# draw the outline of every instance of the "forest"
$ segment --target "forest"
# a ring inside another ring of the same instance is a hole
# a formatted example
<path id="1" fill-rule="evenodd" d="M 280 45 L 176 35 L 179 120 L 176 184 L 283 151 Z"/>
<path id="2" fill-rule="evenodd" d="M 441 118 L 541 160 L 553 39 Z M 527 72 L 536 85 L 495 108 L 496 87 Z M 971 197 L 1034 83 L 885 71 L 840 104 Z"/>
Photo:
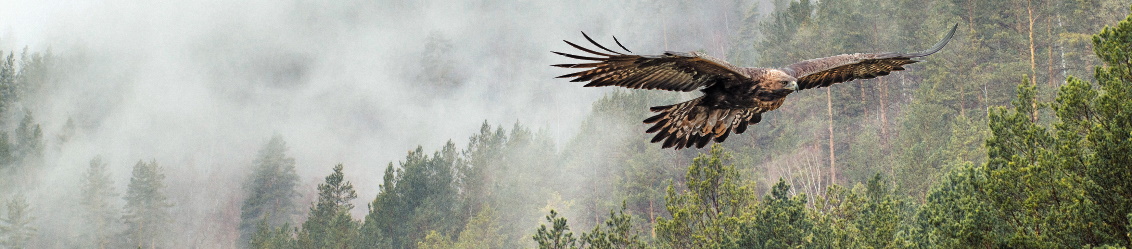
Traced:
<path id="1" fill-rule="evenodd" d="M 562 85 L 554 91 L 598 91 L 576 123 L 549 125 L 501 115 L 458 114 L 458 107 L 441 113 L 400 113 L 378 108 L 342 111 L 344 116 L 374 116 L 373 120 L 459 115 L 470 137 L 450 137 L 438 144 L 355 131 L 356 121 L 325 116 L 347 133 L 330 140 L 381 144 L 382 153 L 348 148 L 296 130 L 321 128 L 321 123 L 218 132 L 226 118 L 157 116 L 161 121 L 116 120 L 124 114 L 94 107 L 154 103 L 139 90 L 99 82 L 126 81 L 133 74 L 99 65 L 100 52 L 77 49 L 0 49 L 0 248 L 667 248 L 1127 248 L 1132 246 L 1132 34 L 1132 0 L 896 0 L 638 1 L 621 6 L 671 20 L 649 30 L 657 52 L 672 47 L 703 51 L 742 66 L 778 67 L 802 60 L 855 52 L 910 52 L 926 49 L 956 23 L 960 26 L 952 42 L 940 52 L 891 75 L 796 92 L 779 108 L 741 134 L 702 149 L 664 150 L 645 133 L 648 108 L 688 99 L 697 93 L 587 88 L 554 77 L 549 52 L 504 39 L 507 44 L 483 49 L 503 61 L 488 82 L 512 80 L 528 88 L 505 94 L 547 95 L 530 89 Z M 285 113 L 267 106 L 304 106 L 305 101 L 273 101 L 272 96 L 321 101 L 320 94 L 287 94 L 291 90 L 341 86 L 335 77 L 318 76 L 309 64 L 273 59 L 235 63 L 219 61 L 204 84 L 228 101 L 249 106 L 231 114 L 285 115 L 321 109 L 299 107 Z M 403 73 L 392 77 L 418 84 L 408 98 L 486 98 L 496 95 L 462 96 L 457 90 L 485 86 L 479 74 L 461 70 L 467 59 L 446 57 L 465 47 L 459 35 L 429 32 L 408 66 L 389 69 Z M 380 23 L 397 18 L 367 19 L 361 14 L 415 11 L 429 6 L 385 1 L 385 5 L 284 13 L 319 24 L 342 22 Z M 115 125 L 133 129 L 155 129 L 144 122 L 180 123 L 195 128 L 182 137 L 153 132 L 143 139 L 100 143 L 94 139 L 121 135 L 98 127 Z M 482 0 L 467 5 L 483 13 L 533 3 Z M 562 50 L 581 36 L 573 31 L 542 40 L 547 48 Z M 334 158 L 353 153 L 394 154 L 396 159 L 381 161 Z M 86 94 L 66 88 L 101 88 L 124 95 Z M 189 46 L 230 52 L 240 51 L 218 42 Z M 161 153 L 126 152 L 125 143 L 149 147 Z M 318 11 L 351 13 L 342 21 L 329 20 Z M 195 144 L 193 138 L 220 135 L 236 138 Z M 147 87 L 194 93 L 197 89 L 158 84 Z M 265 61 L 269 68 L 243 77 L 238 68 L 259 68 Z M 333 31 L 306 31 L 338 37 L 354 28 Z M 150 112 L 174 112 L 182 108 L 156 105 Z M 538 66 L 535 76 L 508 71 Z M 382 130 L 408 127 L 375 121 Z M 625 35 L 615 34 L 631 48 L 638 44 Z M 533 65 L 527 52 L 548 58 Z M 350 61 L 320 65 L 349 69 Z M 424 128 L 404 132 L 453 134 Z M 383 91 L 349 85 L 345 91 Z M 205 110 L 222 108 L 185 100 Z M 333 164 L 303 158 L 328 156 Z M 507 25 L 474 29 L 521 29 Z M 395 147 L 402 139 L 416 147 Z M 188 145 L 148 142 L 163 139 Z"/>

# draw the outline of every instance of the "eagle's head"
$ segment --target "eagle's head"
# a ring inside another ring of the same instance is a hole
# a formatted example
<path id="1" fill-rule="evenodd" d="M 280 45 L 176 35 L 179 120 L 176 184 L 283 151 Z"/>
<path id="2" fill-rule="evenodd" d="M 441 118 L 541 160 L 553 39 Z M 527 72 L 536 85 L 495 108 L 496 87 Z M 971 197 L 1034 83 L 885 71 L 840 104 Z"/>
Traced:
<path id="1" fill-rule="evenodd" d="M 797 79 L 780 70 L 774 69 L 766 71 L 758 80 L 757 88 L 755 96 L 758 99 L 762 101 L 771 101 L 780 99 L 793 92 L 798 90 Z"/>

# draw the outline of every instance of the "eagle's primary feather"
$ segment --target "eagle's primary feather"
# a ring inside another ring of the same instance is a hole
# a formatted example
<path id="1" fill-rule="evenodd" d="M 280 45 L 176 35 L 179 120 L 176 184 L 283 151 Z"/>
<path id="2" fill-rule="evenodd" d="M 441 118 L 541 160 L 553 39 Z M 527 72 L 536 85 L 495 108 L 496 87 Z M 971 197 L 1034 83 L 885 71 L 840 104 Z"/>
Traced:
<path id="1" fill-rule="evenodd" d="M 956 23 L 945 36 L 930 49 L 914 53 L 864 53 L 846 54 L 797 62 L 780 69 L 737 67 L 727 62 L 699 52 L 666 52 L 660 55 L 635 55 L 618 52 L 601 45 L 584 33 L 585 39 L 605 52 L 599 52 L 565 40 L 566 44 L 589 54 L 581 55 L 553 52 L 570 58 L 589 61 L 585 63 L 551 65 L 566 68 L 585 68 L 586 70 L 557 77 L 572 78 L 571 82 L 588 82 L 585 87 L 612 86 L 640 89 L 654 89 L 685 92 L 699 90 L 703 92 L 703 96 L 681 103 L 650 108 L 656 115 L 645 119 L 644 123 L 653 125 L 646 132 L 656 133 L 651 142 L 663 142 L 662 147 L 686 148 L 694 146 L 701 148 L 712 141 L 722 142 L 732 133 L 743 133 L 748 126 L 760 122 L 762 113 L 776 109 L 781 106 L 786 96 L 795 91 L 826 86 L 857 79 L 867 79 L 887 75 L 893 71 L 905 70 L 903 66 L 917 62 L 916 58 L 931 55 L 941 50 L 953 36 L 957 27 Z M 631 52 L 614 37 L 615 43 L 627 52 Z"/>

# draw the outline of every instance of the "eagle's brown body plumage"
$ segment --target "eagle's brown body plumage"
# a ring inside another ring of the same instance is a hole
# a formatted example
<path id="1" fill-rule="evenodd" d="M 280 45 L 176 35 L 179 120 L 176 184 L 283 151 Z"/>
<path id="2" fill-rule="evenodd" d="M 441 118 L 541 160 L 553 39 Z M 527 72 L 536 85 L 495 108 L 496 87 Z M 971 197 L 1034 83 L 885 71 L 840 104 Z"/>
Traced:
<path id="1" fill-rule="evenodd" d="M 659 113 L 643 121 L 647 124 L 654 124 L 646 132 L 656 134 L 651 142 L 663 142 L 663 148 L 674 147 L 678 149 L 694 146 L 701 148 L 711 141 L 722 142 L 733 132 L 742 134 L 748 126 L 761 121 L 761 114 L 776 109 L 782 105 L 786 96 L 795 91 L 826 86 L 836 83 L 882 76 L 894 71 L 904 70 L 903 66 L 917 62 L 914 58 L 927 56 L 941 50 L 954 34 L 957 26 L 953 26 L 949 33 L 931 49 L 916 53 L 864 53 L 846 54 L 798 62 L 779 69 L 739 67 L 699 52 L 666 52 L 661 55 L 630 55 L 611 50 L 599 44 L 583 33 L 587 40 L 605 52 L 599 52 L 566 41 L 570 46 L 591 54 L 582 56 L 558 52 L 553 53 L 576 59 L 594 61 L 590 63 L 560 64 L 552 66 L 570 68 L 591 68 L 584 71 L 563 75 L 558 78 L 574 78 L 572 82 L 588 82 L 585 87 L 614 86 L 641 89 L 653 89 L 688 92 L 699 89 L 705 95 L 688 101 L 672 105 L 651 107 L 650 111 Z M 622 49 L 628 50 L 614 39 Z"/>

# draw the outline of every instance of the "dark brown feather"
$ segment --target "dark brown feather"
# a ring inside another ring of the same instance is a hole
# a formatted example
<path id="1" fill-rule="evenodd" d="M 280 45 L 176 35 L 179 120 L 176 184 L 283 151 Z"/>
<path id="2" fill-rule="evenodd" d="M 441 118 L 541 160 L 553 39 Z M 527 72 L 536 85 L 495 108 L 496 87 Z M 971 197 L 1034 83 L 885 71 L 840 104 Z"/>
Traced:
<path id="1" fill-rule="evenodd" d="M 797 77 L 798 90 L 829 86 L 833 84 L 858 79 L 867 79 L 887 75 L 893 71 L 904 70 L 903 66 L 917 62 L 914 58 L 927 56 L 939 51 L 949 42 L 957 28 L 957 24 L 938 42 L 930 49 L 914 53 L 865 53 L 847 54 L 808 60 L 792 64 L 781 69 L 792 76 Z"/>
<path id="2" fill-rule="evenodd" d="M 740 72 L 738 68 L 724 61 L 696 52 L 689 53 L 675 52 L 667 52 L 661 55 L 626 55 L 607 48 L 583 33 L 587 41 L 609 53 L 601 52 L 567 41 L 565 42 L 569 45 L 587 54 L 580 55 L 551 51 L 556 54 L 575 59 L 593 61 L 598 61 L 593 63 L 557 64 L 551 66 L 566 68 L 589 68 L 589 70 L 557 76 L 561 78 L 573 78 L 571 82 L 590 82 L 584 85 L 590 87 L 605 86 L 618 86 L 639 89 L 655 89 L 675 91 L 691 91 L 711 86 L 721 82 L 750 82 L 750 77 Z M 620 47 L 624 48 L 619 41 L 615 41 Z"/>
<path id="3" fill-rule="evenodd" d="M 732 132 L 741 133 L 740 130 L 745 130 L 747 125 L 757 123 L 761 118 L 762 109 L 758 108 L 740 109 L 717 109 L 701 105 L 703 97 L 673 105 L 653 107 L 649 109 L 659 113 L 646 119 L 644 123 L 653 125 L 645 131 L 649 133 L 657 133 L 650 141 L 656 143 L 664 140 L 662 147 L 679 149 L 693 147 L 702 148 L 712 141 L 723 142 Z"/>

